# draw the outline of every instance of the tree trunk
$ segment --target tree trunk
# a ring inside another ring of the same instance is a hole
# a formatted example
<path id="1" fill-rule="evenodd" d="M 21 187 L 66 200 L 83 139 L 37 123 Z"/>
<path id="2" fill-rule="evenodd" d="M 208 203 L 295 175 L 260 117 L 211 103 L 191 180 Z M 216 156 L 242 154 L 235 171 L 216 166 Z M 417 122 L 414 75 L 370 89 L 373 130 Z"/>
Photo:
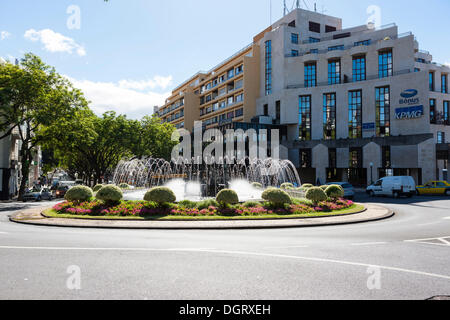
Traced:
<path id="1" fill-rule="evenodd" d="M 22 176 L 19 191 L 18 201 L 22 201 L 26 192 L 27 183 L 29 178 L 30 167 L 31 161 L 31 152 L 25 147 L 25 143 L 24 142 L 22 149 L 22 154 L 24 155 L 22 158 L 22 166 L 21 170 Z"/>

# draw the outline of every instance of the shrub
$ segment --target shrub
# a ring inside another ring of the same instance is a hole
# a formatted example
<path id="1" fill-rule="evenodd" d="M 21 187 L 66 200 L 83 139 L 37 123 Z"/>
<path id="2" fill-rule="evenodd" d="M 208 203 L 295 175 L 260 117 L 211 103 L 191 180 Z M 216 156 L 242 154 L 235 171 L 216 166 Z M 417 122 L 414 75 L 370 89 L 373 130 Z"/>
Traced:
<path id="1" fill-rule="evenodd" d="M 281 185 L 281 189 L 285 190 L 294 189 L 294 185 L 291 183 L 284 183 Z"/>
<path id="2" fill-rule="evenodd" d="M 234 205 L 239 203 L 239 199 L 237 194 L 234 190 L 228 189 L 223 189 L 218 193 L 216 197 L 216 201 L 221 205 Z"/>
<path id="3" fill-rule="evenodd" d="M 322 201 L 326 201 L 327 200 L 327 196 L 323 190 L 321 188 L 317 187 L 311 187 L 313 188 L 309 188 L 306 193 L 306 198 L 316 204 Z"/>
<path id="4" fill-rule="evenodd" d="M 262 198 L 267 201 L 276 206 L 283 206 L 287 204 L 291 204 L 292 200 L 290 196 L 284 191 L 279 189 L 271 188 L 272 189 L 268 189 L 262 194 Z"/>
<path id="5" fill-rule="evenodd" d="M 260 202 L 256 201 L 248 201 L 243 204 L 243 207 L 248 208 L 255 208 L 260 207 L 262 206 Z"/>
<path id="6" fill-rule="evenodd" d="M 126 184 L 127 183 L 123 183 L 118 186 L 120 189 L 130 189 L 130 185 Z"/>
<path id="7" fill-rule="evenodd" d="M 326 191 L 326 189 L 330 186 L 328 185 L 327 185 L 320 186 L 321 189 L 325 191 Z"/>
<path id="8" fill-rule="evenodd" d="M 99 184 L 98 184 L 94 186 L 92 190 L 94 191 L 92 192 L 97 192 L 105 185 Z"/>
<path id="9" fill-rule="evenodd" d="M 253 185 L 252 186 L 257 189 L 263 189 L 263 185 L 260 183 L 255 182 L 251 184 Z"/>
<path id="10" fill-rule="evenodd" d="M 209 200 L 204 200 L 197 203 L 196 205 L 199 210 L 209 209 L 207 208 L 211 207 L 219 207 L 219 203 L 214 199 L 207 199 Z"/>
<path id="11" fill-rule="evenodd" d="M 173 191 L 169 188 L 165 187 L 154 187 L 147 192 L 144 197 L 145 202 L 146 201 L 155 202 L 159 204 L 161 204 L 172 203 L 176 201 L 176 196 Z"/>
<path id="12" fill-rule="evenodd" d="M 82 202 L 90 200 L 93 196 L 93 192 L 92 189 L 86 186 L 76 186 L 71 188 L 66 192 L 65 196 L 65 200 L 70 201 L 78 202 Z"/>
<path id="13" fill-rule="evenodd" d="M 308 189 L 314 187 L 312 184 L 303 184 L 302 187 L 304 189 Z"/>
<path id="14" fill-rule="evenodd" d="M 188 209 L 192 209 L 197 207 L 197 203 L 189 200 L 184 200 L 178 203 L 179 207 Z"/>
<path id="15" fill-rule="evenodd" d="M 343 198 L 344 196 L 344 189 L 339 185 L 330 185 L 325 191 L 326 195 L 330 198 L 332 199 L 336 199 Z"/>
<path id="16" fill-rule="evenodd" d="M 102 201 L 108 204 L 114 204 L 119 203 L 123 196 L 122 190 L 118 187 L 114 185 L 107 185 L 105 186 L 104 186 L 97 192 L 96 197 L 97 199 Z"/>

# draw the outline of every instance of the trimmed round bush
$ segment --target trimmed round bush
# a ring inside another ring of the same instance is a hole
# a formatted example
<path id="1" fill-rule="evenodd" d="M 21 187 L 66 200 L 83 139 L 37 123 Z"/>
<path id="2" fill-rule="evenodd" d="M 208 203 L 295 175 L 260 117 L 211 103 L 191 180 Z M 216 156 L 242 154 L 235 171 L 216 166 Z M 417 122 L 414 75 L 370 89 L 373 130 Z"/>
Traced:
<path id="1" fill-rule="evenodd" d="M 292 200 L 290 196 L 284 191 L 280 189 L 271 188 L 263 192 L 262 197 L 265 200 L 276 206 L 283 206 L 286 204 L 291 204 Z"/>
<path id="2" fill-rule="evenodd" d="M 326 189 L 330 186 L 328 185 L 327 185 L 320 186 L 321 189 L 325 191 L 326 191 Z"/>
<path id="3" fill-rule="evenodd" d="M 118 187 L 121 189 L 130 189 L 130 185 L 126 184 L 127 183 L 122 183 L 121 185 L 120 183 Z"/>
<path id="4" fill-rule="evenodd" d="M 234 190 L 228 189 L 223 189 L 217 194 L 216 199 L 217 202 L 222 205 L 224 204 L 229 205 L 234 205 L 239 203 L 239 198 L 237 194 Z"/>
<path id="5" fill-rule="evenodd" d="M 263 185 L 260 183 L 255 182 L 251 184 L 254 188 L 259 189 L 263 189 Z"/>
<path id="6" fill-rule="evenodd" d="M 174 203 L 176 200 L 176 196 L 174 192 L 169 188 L 165 187 L 154 187 L 147 192 L 144 197 L 145 202 L 146 201 L 153 202 L 159 203 L 157 204 Z"/>
<path id="7" fill-rule="evenodd" d="M 98 184 L 94 186 L 92 190 L 95 192 L 97 192 L 105 185 L 101 184 Z"/>
<path id="8" fill-rule="evenodd" d="M 307 190 L 306 195 L 305 195 L 307 199 L 311 201 L 315 204 L 316 204 L 322 201 L 326 201 L 327 200 L 327 196 L 325 192 L 325 191 L 318 187 L 312 187 Z"/>
<path id="9" fill-rule="evenodd" d="M 314 187 L 312 184 L 303 184 L 302 187 L 304 189 L 308 189 Z"/>
<path id="10" fill-rule="evenodd" d="M 330 185 L 325 191 L 326 195 L 330 198 L 332 199 L 336 199 L 343 198 L 344 196 L 344 189 L 339 185 Z"/>
<path id="11" fill-rule="evenodd" d="M 281 185 L 281 189 L 285 190 L 294 189 L 294 185 L 291 183 L 284 183 Z"/>
<path id="12" fill-rule="evenodd" d="M 120 202 L 123 196 L 122 190 L 118 187 L 114 185 L 107 185 L 105 186 L 104 186 L 97 192 L 96 197 L 97 199 L 102 201 L 106 203 L 116 203 Z"/>
<path id="13" fill-rule="evenodd" d="M 71 188 L 66 192 L 65 196 L 65 200 L 70 201 L 81 202 L 90 200 L 93 196 L 93 192 L 92 189 L 86 186 L 76 186 Z"/>

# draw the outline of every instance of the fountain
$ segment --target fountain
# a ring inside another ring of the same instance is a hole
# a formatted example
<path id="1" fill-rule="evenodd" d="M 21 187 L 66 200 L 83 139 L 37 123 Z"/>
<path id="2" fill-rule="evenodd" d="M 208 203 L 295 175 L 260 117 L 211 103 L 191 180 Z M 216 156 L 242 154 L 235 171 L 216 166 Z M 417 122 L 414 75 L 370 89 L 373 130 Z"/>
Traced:
<path id="1" fill-rule="evenodd" d="M 187 200 L 198 201 L 205 198 L 214 197 L 221 189 L 230 188 L 237 192 L 241 201 L 260 199 L 262 191 L 252 186 L 252 183 L 259 183 L 265 188 L 271 186 L 277 187 L 286 182 L 292 183 L 296 186 L 302 186 L 296 167 L 289 160 L 278 160 L 269 158 L 264 160 L 258 159 L 253 160 L 246 158 L 229 165 L 227 159 L 219 161 L 212 161 L 213 164 L 187 164 L 183 161 L 167 161 L 163 159 L 148 158 L 144 159 L 123 160 L 119 163 L 115 171 L 113 180 L 114 184 L 127 183 L 135 188 L 125 193 L 126 200 L 142 200 L 147 189 L 157 186 L 166 186 L 173 190 L 177 197 L 177 201 Z"/>

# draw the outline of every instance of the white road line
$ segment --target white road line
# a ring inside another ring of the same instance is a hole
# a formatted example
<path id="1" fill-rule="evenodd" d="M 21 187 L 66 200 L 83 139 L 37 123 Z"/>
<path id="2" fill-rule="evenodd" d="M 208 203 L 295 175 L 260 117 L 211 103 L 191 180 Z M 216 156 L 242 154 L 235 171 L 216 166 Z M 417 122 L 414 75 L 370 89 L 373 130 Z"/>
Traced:
<path id="1" fill-rule="evenodd" d="M 265 247 L 265 249 L 284 249 L 299 248 L 307 248 L 310 246 L 303 245 L 301 246 L 292 246 L 276 247 Z"/>
<path id="2" fill-rule="evenodd" d="M 423 239 L 419 239 L 405 240 L 405 242 L 412 242 L 427 241 L 436 240 L 446 238 L 450 238 L 450 236 L 446 236 L 442 237 L 429 238 Z"/>
<path id="3" fill-rule="evenodd" d="M 287 259 L 299 260 L 317 262 L 321 262 L 338 264 L 368 268 L 373 267 L 391 271 L 401 272 L 406 273 L 429 277 L 439 278 L 447 280 L 450 280 L 450 276 L 424 272 L 401 268 L 377 265 L 353 262 L 320 258 L 296 256 L 252 252 L 230 251 L 210 249 L 161 249 L 139 248 L 78 248 L 70 247 L 66 248 L 62 247 L 24 247 L 4 246 L 0 246 L 0 249 L 12 249 L 47 250 L 81 250 L 102 251 L 106 250 L 113 251 L 136 251 L 171 252 L 175 251 L 184 252 L 199 252 L 217 254 L 239 255 L 248 256 L 257 256 Z"/>
<path id="4" fill-rule="evenodd" d="M 446 218 L 442 218 L 445 220 L 450 220 L 450 217 L 444 217 Z"/>
<path id="5" fill-rule="evenodd" d="M 0 232 L 0 234 L 8 234 L 8 232 Z"/>
<path id="6" fill-rule="evenodd" d="M 373 242 L 371 243 L 354 243 L 350 245 L 355 246 L 367 246 L 380 245 L 384 245 L 388 243 L 386 242 Z"/>
<path id="7" fill-rule="evenodd" d="M 450 242 L 443 238 L 441 238 L 437 239 L 445 244 L 450 246 Z"/>

